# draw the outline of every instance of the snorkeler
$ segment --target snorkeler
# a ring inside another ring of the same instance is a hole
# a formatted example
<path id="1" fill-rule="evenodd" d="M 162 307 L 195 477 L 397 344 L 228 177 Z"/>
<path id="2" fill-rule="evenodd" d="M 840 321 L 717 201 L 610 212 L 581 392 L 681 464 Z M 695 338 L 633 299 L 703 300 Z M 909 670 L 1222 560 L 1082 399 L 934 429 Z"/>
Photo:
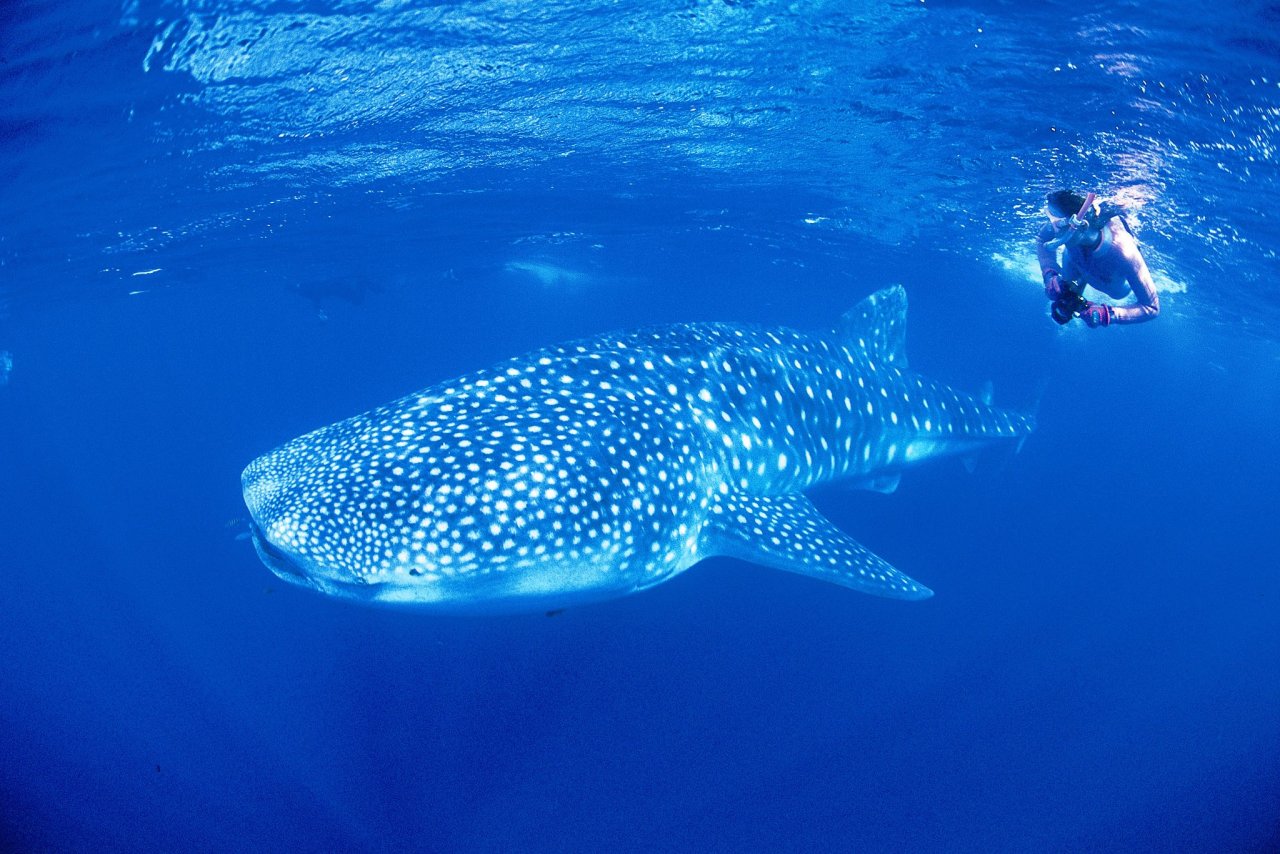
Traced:
<path id="1" fill-rule="evenodd" d="M 1077 315 L 1090 327 L 1138 323 L 1154 319 L 1159 313 L 1159 300 L 1148 268 L 1121 211 L 1113 205 L 1096 203 L 1094 192 L 1083 198 L 1069 191 L 1061 190 L 1046 195 L 1048 222 L 1037 235 L 1037 255 L 1042 271 L 1046 297 L 1053 303 L 1052 314 L 1055 321 L 1063 325 Z M 1123 306 L 1092 302 L 1083 298 L 1081 292 L 1086 284 L 1116 300 L 1134 295 L 1137 303 Z M 1064 249 L 1061 268 L 1058 261 L 1058 248 Z"/>

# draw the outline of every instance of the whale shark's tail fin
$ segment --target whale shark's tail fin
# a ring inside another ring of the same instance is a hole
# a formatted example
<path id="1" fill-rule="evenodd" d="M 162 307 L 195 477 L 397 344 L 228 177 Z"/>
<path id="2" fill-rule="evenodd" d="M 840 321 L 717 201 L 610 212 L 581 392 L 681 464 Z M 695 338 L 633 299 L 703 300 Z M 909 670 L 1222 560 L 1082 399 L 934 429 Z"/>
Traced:
<path id="1" fill-rule="evenodd" d="M 991 407 L 995 406 L 994 382 L 988 378 L 983 384 L 978 394 L 978 398 L 984 406 Z M 978 457 L 973 454 L 967 454 L 961 458 L 961 463 L 968 474 L 973 475 L 978 469 Z M 1021 449 L 1021 440 L 1019 440 L 1018 449 Z M 999 468 L 1003 468 L 1003 461 Z"/>
<path id="2" fill-rule="evenodd" d="M 713 506 L 703 536 L 703 554 L 728 556 L 816 578 L 870 594 L 897 599 L 917 600 L 932 597 L 932 591 L 903 574 L 831 524 L 804 495 L 797 494 L 775 497 L 728 495 Z"/>
<path id="3" fill-rule="evenodd" d="M 1026 428 L 1018 435 L 1016 444 L 1001 457 L 997 470 L 1002 470 L 1010 458 L 1020 453 L 1034 425 L 1047 384 L 1047 376 L 1038 380 L 1031 407 L 1016 414 Z M 988 379 L 984 384 L 979 397 L 985 406 L 994 406 L 995 398 L 993 383 Z M 968 474 L 974 474 L 978 468 L 978 458 L 973 455 L 965 455 L 961 461 Z"/>

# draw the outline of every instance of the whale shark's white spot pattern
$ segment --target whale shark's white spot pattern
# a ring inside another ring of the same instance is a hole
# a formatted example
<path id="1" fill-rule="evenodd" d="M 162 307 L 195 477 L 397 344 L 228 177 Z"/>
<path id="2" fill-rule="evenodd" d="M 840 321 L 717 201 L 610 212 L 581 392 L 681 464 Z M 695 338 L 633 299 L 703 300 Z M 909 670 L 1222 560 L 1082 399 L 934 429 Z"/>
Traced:
<path id="1" fill-rule="evenodd" d="M 917 598 L 928 593 L 825 522 L 798 493 L 824 480 L 864 478 L 939 453 L 966 450 L 979 440 L 1024 436 L 1031 422 L 909 373 L 901 351 L 903 322 L 905 294 L 890 288 L 846 315 L 837 334 L 822 335 L 721 324 L 675 325 L 595 338 L 534 353 L 424 391 L 294 440 L 251 464 L 243 475 L 245 498 L 255 521 L 260 554 L 279 575 L 339 595 L 475 609 L 536 607 L 619 595 L 656 584 L 711 554 L 727 553 L 893 597 Z M 727 528 L 725 520 L 755 519 Z"/>

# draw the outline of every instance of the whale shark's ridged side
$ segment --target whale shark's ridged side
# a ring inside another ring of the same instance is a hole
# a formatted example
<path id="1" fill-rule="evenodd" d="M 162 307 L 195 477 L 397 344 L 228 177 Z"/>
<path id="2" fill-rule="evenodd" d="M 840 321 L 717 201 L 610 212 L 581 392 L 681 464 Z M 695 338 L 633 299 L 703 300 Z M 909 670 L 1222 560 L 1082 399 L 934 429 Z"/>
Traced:
<path id="1" fill-rule="evenodd" d="M 831 333 L 818 335 L 729 324 L 681 324 L 595 338 L 544 350 L 448 382 L 296 439 L 249 465 L 242 478 L 260 556 L 279 575 L 335 595 L 470 611 L 538 609 L 618 596 L 657 584 L 709 556 L 726 554 L 880 595 L 917 600 L 931 594 L 828 523 L 801 493 L 828 480 L 884 488 L 909 463 L 998 441 L 1018 440 L 1032 429 L 1030 418 L 1003 412 L 908 371 L 904 348 L 906 295 L 894 287 L 863 300 Z"/>

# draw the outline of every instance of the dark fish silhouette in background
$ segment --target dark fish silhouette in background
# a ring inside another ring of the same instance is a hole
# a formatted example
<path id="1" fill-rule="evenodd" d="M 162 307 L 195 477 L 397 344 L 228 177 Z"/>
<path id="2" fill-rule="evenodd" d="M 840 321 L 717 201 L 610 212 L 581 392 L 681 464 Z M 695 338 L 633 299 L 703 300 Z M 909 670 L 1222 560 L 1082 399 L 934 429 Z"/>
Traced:
<path id="1" fill-rule="evenodd" d="M 328 312 L 336 306 L 342 304 L 353 306 L 362 306 L 367 296 L 382 293 L 382 287 L 373 279 L 364 280 L 345 277 L 333 277 L 325 279 L 307 279 L 292 286 L 293 291 L 310 302 L 319 316 L 327 319 Z"/>

